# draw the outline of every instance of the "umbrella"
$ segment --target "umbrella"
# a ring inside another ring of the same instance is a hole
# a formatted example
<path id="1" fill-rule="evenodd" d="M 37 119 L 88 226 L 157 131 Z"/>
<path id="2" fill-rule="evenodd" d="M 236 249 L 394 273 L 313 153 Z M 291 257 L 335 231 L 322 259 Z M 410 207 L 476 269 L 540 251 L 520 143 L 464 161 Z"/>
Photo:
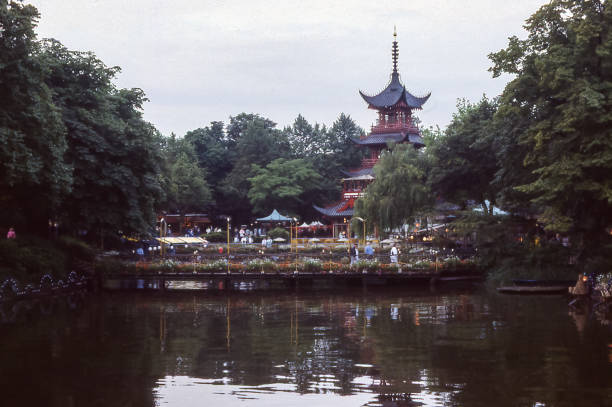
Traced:
<path id="1" fill-rule="evenodd" d="M 286 239 L 279 237 L 272 240 L 275 242 L 285 242 L 286 240 Z"/>

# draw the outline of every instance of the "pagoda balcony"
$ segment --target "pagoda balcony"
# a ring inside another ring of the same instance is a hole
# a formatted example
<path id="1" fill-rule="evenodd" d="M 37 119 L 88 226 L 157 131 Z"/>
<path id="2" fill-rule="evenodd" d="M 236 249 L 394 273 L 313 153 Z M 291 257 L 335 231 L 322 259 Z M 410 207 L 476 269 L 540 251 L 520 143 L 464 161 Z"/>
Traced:
<path id="1" fill-rule="evenodd" d="M 395 133 L 399 132 L 404 133 L 412 132 L 410 133 L 418 132 L 417 127 L 410 123 L 379 123 L 371 127 L 371 133 L 379 134 L 382 133 Z"/>

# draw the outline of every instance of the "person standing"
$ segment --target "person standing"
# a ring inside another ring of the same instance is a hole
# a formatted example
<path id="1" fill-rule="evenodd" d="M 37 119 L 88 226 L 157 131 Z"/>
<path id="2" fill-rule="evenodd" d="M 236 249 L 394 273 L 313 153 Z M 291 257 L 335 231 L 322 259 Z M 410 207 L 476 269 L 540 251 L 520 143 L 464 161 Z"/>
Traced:
<path id="1" fill-rule="evenodd" d="M 368 242 L 364 250 L 364 252 L 368 259 L 372 259 L 374 255 L 374 250 L 371 244 Z"/>
<path id="2" fill-rule="evenodd" d="M 14 239 L 16 238 L 16 234 L 14 229 L 12 226 L 7 233 L 7 239 Z"/>
<path id="3" fill-rule="evenodd" d="M 141 246 L 137 248 L 136 253 L 137 254 L 140 261 L 144 261 L 144 251 L 142 247 Z"/>
<path id="4" fill-rule="evenodd" d="M 358 246 L 359 245 L 355 244 L 354 245 L 350 252 L 350 264 L 354 264 L 359 261 L 359 253 Z"/>
<path id="5" fill-rule="evenodd" d="M 398 256 L 399 252 L 397 248 L 397 246 L 396 248 L 394 243 L 390 251 L 390 262 L 393 264 L 397 264 L 398 262 Z"/>

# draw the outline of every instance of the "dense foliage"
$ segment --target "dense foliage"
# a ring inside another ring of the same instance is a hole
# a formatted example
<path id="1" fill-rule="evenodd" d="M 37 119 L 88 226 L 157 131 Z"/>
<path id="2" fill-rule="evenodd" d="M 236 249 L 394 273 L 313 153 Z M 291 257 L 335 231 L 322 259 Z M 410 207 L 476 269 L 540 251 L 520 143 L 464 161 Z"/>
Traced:
<path id="1" fill-rule="evenodd" d="M 275 208 L 308 221 L 316 217 L 312 207 L 339 199 L 341 170 L 358 166 L 363 154 L 352 142 L 364 132 L 344 113 L 330 126 L 309 122 L 299 114 L 292 125 L 281 129 L 271 120 L 256 114 L 242 113 L 188 132 L 182 137 L 164 137 L 141 116 L 145 95 L 141 89 L 118 89 L 113 82 L 120 68 L 107 66 L 92 53 L 71 51 L 55 40 L 38 40 L 34 30 L 39 17 L 37 9 L 20 1 L 0 0 L 0 225 L 41 235 L 59 230 L 100 243 L 120 234 L 143 235 L 151 234 L 157 213 L 207 213 L 216 224 L 220 216 L 231 216 L 233 225 L 245 224 Z M 526 22 L 527 38 L 510 37 L 508 47 L 490 55 L 493 76 L 510 73 L 513 77 L 499 97 L 482 99 L 475 104 L 462 99 L 446 130 L 423 130 L 426 147 L 418 151 L 407 145 L 389 146 L 374 169 L 376 179 L 356 205 L 357 215 L 382 232 L 398 227 L 446 202 L 458 205 L 467 215 L 457 221 L 465 231 L 478 230 L 477 244 L 491 264 L 502 264 L 502 258 L 521 257 L 531 264 L 575 261 L 595 271 L 609 267 L 612 256 L 612 98 L 612 8 L 607 0 L 553 0 L 536 11 Z M 505 210 L 506 216 L 495 215 L 495 207 Z M 473 207 L 482 208 L 475 222 Z M 570 242 L 562 248 L 553 242 Z"/>
<path id="2" fill-rule="evenodd" d="M 122 234 L 145 236 L 152 233 L 157 213 L 208 213 L 214 222 L 219 215 L 230 215 L 235 223 L 248 223 L 252 218 L 274 208 L 306 217 L 314 217 L 312 203 L 320 204 L 338 197 L 341 169 L 359 163 L 360 155 L 350 140 L 364 132 L 344 113 L 329 129 L 323 125 L 311 125 L 300 114 L 292 126 L 279 130 L 273 121 L 255 114 L 242 113 L 229 118 L 228 124 L 214 120 L 209 126 L 189 131 L 184 137 L 164 136 L 142 118 L 142 108 L 147 99 L 141 89 L 118 89 L 113 82 L 120 68 L 107 66 L 91 52 L 71 51 L 54 39 L 38 40 L 34 31 L 39 15 L 36 9 L 19 1 L 0 0 L 0 169 L 0 222 L 3 230 L 13 225 L 20 232 L 33 232 L 40 235 L 59 230 L 83 237 L 101 246 Z"/>
<path id="3" fill-rule="evenodd" d="M 600 272 L 611 267 L 612 249 L 612 130 L 612 8 L 609 1 L 581 1 L 553 0 L 530 17 L 525 26 L 529 36 L 523 40 L 511 36 L 507 48 L 490 55 L 494 77 L 506 72 L 514 76 L 500 97 L 491 100 L 485 97 L 475 105 L 460 99 L 457 112 L 444 132 L 430 132 L 426 138 L 427 148 L 390 166 L 388 161 L 396 152 L 380 160 L 375 169 L 378 178 L 368 187 L 366 197 L 357 204 L 358 215 L 371 219 L 387 229 L 400 226 L 415 212 L 427 213 L 429 202 L 414 197 L 427 194 L 413 184 L 424 181 L 417 171 L 420 162 L 430 162 L 426 182 L 438 203 L 449 201 L 464 209 L 481 207 L 480 216 L 469 210 L 459 222 L 465 231 L 479 231 L 477 244 L 485 261 L 500 268 L 519 270 L 538 270 L 543 276 L 556 267 L 560 273 L 571 262 L 577 261 L 584 271 Z M 507 216 L 495 215 L 495 207 L 506 210 Z"/>

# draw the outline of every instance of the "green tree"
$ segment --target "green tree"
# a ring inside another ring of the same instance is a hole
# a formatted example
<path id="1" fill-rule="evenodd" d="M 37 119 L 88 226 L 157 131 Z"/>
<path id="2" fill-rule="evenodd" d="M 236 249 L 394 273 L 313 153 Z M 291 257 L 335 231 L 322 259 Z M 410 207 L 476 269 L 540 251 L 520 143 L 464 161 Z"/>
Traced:
<path id="1" fill-rule="evenodd" d="M 164 171 L 165 177 L 164 184 L 166 192 L 166 200 L 163 205 L 167 211 L 184 215 L 189 212 L 202 212 L 208 209 L 212 201 L 212 195 L 207 180 L 207 170 L 198 166 L 198 158 L 192 143 L 185 138 L 178 138 L 173 134 L 164 140 L 163 152 L 164 158 Z"/>
<path id="2" fill-rule="evenodd" d="M 491 101 L 484 96 L 478 104 L 472 104 L 464 100 L 460 100 L 457 105 L 457 113 L 453 114 L 453 119 L 443 134 L 430 141 L 427 151 L 433 157 L 434 161 L 429 181 L 433 191 L 445 199 L 464 205 L 469 200 L 474 200 L 490 213 L 497 198 L 497 190 L 492 182 L 498 169 L 496 153 L 494 149 L 495 129 L 493 125 L 493 118 L 497 108 L 496 100 Z"/>
<path id="3" fill-rule="evenodd" d="M 295 120 L 292 126 L 285 128 L 283 131 L 291 147 L 292 156 L 296 158 L 312 158 L 324 153 L 325 143 L 327 140 L 327 131 L 324 125 L 320 126 L 318 123 L 313 126 L 300 114 Z"/>
<path id="4" fill-rule="evenodd" d="M 198 162 L 199 167 L 205 170 L 207 175 L 206 179 L 209 186 L 215 202 L 219 201 L 222 197 L 219 185 L 223 179 L 232 169 L 234 165 L 236 157 L 236 152 L 230 149 L 225 135 L 223 123 L 218 121 L 212 121 L 209 127 L 201 128 L 187 132 L 184 139 L 193 146 Z"/>
<path id="5" fill-rule="evenodd" d="M 276 208 L 290 211 L 295 214 L 302 213 L 310 208 L 322 181 L 321 177 L 306 160 L 300 159 L 289 160 L 280 158 L 273 161 L 264 168 L 254 164 L 252 170 L 254 176 L 248 179 L 251 184 L 248 196 L 255 213 L 262 215 L 267 213 Z"/>
<path id="6" fill-rule="evenodd" d="M 71 187 L 71 167 L 63 160 L 66 149 L 65 129 L 59 112 L 54 105 L 49 88 L 44 81 L 44 68 L 37 57 L 39 45 L 34 31 L 39 15 L 37 9 L 30 5 L 24 5 L 19 1 L 0 0 L 0 197 L 0 210 L 3 223 L 18 223 L 20 227 L 38 230 L 46 230 L 48 219 L 55 216 L 61 200 Z"/>
<path id="7" fill-rule="evenodd" d="M 529 120 L 519 141 L 528 147 L 524 162 L 533 168 L 534 179 L 522 184 L 517 190 L 531 195 L 532 202 L 540 208 L 540 218 L 548 230 L 569 233 L 574 244 L 580 249 L 583 259 L 588 259 L 610 241 L 610 234 L 606 232 L 612 223 L 612 137 L 612 39 L 610 32 L 612 25 L 612 7 L 609 1 L 590 0 L 586 1 L 553 0 L 530 17 L 525 26 L 529 36 L 523 41 L 511 36 L 507 48 L 490 55 L 493 65 L 491 69 L 495 77 L 505 72 L 516 76 L 506 87 L 502 97 L 502 106 L 508 106 L 523 113 Z"/>
<path id="8" fill-rule="evenodd" d="M 254 175 L 252 171 L 252 164 L 262 167 L 278 158 L 287 158 L 289 154 L 289 145 L 287 140 L 279 130 L 273 127 L 274 123 L 257 115 L 249 115 L 241 114 L 239 116 L 241 132 L 230 137 L 237 140 L 235 149 L 237 158 L 234 166 L 224 179 L 221 185 L 222 199 L 217 205 L 238 222 L 248 222 L 252 216 L 248 193 L 251 185 L 248 179 Z M 234 118 L 230 118 L 230 125 L 228 129 L 228 135 L 237 129 L 237 122 Z"/>
<path id="9" fill-rule="evenodd" d="M 428 169 L 430 165 L 426 155 L 419 152 L 412 145 L 402 144 L 394 146 L 391 151 L 384 152 L 374 168 L 376 179 L 365 189 L 365 196 L 357 200 L 355 206 L 355 214 L 368 220 L 368 224 L 377 226 L 381 231 L 388 230 L 411 222 L 415 215 L 432 206 L 432 196 L 426 184 Z"/>
<path id="10" fill-rule="evenodd" d="M 45 40 L 42 45 L 39 57 L 45 68 L 47 85 L 53 90 L 53 101 L 60 110 L 62 119 L 67 130 L 68 149 L 65 160 L 74 170 L 74 179 L 72 191 L 62 204 L 62 228 L 67 229 L 85 229 L 103 241 L 104 237 L 120 230 L 127 233 L 143 233 L 150 229 L 155 219 L 157 205 L 163 194 L 159 181 L 161 155 L 160 150 L 161 137 L 154 127 L 142 119 L 141 106 L 146 100 L 141 89 L 117 89 L 111 82 L 120 68 L 108 67 L 92 53 L 71 51 L 55 40 Z"/>

